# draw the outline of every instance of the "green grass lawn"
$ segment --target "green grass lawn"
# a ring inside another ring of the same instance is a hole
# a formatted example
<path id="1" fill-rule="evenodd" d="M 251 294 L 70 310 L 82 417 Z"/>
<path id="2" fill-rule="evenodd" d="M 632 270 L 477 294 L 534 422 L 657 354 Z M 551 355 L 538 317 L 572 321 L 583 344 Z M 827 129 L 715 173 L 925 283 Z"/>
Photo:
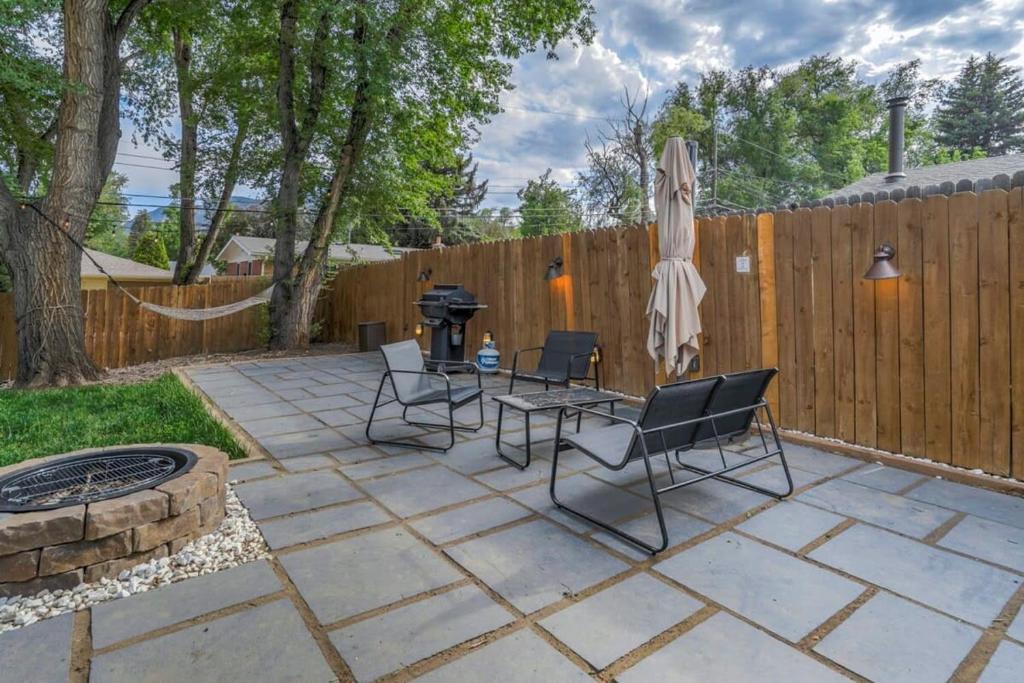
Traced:
<path id="1" fill-rule="evenodd" d="M 22 391 L 0 391 L 0 467 L 28 459 L 87 448 L 122 444 L 167 442 L 204 444 L 218 448 L 233 458 L 245 457 L 244 452 L 227 430 L 206 412 L 199 398 L 192 393 L 172 374 L 168 373 L 155 380 L 131 385 L 97 385 L 84 387 Z"/>

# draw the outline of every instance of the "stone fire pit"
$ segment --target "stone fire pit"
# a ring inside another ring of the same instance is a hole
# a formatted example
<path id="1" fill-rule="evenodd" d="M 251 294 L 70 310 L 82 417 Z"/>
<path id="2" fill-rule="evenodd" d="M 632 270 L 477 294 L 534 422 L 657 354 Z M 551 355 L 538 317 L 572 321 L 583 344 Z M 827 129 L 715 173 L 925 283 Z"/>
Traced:
<path id="1" fill-rule="evenodd" d="M 31 512 L 0 513 L 0 597 L 33 594 L 43 590 L 71 589 L 81 583 L 116 577 L 122 571 L 151 560 L 174 554 L 195 538 L 213 532 L 224 519 L 228 457 L 218 449 L 199 445 L 175 445 L 196 455 L 196 462 L 186 473 L 147 489 L 114 498 L 54 509 Z M 73 453 L 32 460 L 0 469 L 0 477 L 73 455 L 99 452 L 109 449 L 90 449 Z"/>

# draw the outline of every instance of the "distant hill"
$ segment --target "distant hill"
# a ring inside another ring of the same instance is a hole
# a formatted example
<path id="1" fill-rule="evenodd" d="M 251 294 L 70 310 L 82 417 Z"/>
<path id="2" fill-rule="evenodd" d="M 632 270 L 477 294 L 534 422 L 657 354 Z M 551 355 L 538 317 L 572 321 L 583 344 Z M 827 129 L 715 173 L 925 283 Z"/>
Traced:
<path id="1" fill-rule="evenodd" d="M 242 196 L 232 196 L 230 201 L 232 205 L 239 209 L 258 208 L 264 201 Z M 212 217 L 213 210 L 203 209 L 197 213 L 198 231 L 204 232 Z M 151 221 L 156 222 L 162 222 L 166 216 L 166 207 L 160 207 L 151 209 L 146 211 Z M 126 231 L 136 215 L 132 215 L 125 224 Z"/>

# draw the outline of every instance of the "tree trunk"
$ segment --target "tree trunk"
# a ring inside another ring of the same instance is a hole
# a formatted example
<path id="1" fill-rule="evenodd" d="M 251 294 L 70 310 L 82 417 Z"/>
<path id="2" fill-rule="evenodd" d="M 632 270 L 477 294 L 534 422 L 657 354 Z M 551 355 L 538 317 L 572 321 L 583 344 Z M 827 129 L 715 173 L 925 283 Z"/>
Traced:
<path id="1" fill-rule="evenodd" d="M 119 106 L 121 67 L 119 47 L 132 22 L 150 0 L 130 0 L 116 21 L 112 21 L 107 0 L 64 0 L 63 7 L 64 50 L 63 73 L 67 87 L 63 88 L 56 123 L 52 166 L 47 197 L 36 205 L 38 212 L 19 203 L 4 186 L 0 192 L 0 247 L 4 263 L 10 268 L 15 302 L 18 368 L 16 378 L 19 386 L 68 385 L 96 377 L 99 373 L 85 351 L 83 310 L 81 304 L 81 252 L 77 245 L 84 240 L 86 226 L 114 160 L 120 135 Z M 19 171 L 19 181 L 24 189 L 31 180 Z"/>
<path id="2" fill-rule="evenodd" d="M 81 301 L 81 255 L 78 248 L 30 209 L 26 208 L 19 211 L 14 223 L 8 227 L 15 242 L 26 241 L 27 248 L 8 250 L 6 260 L 11 276 L 14 298 L 18 365 L 16 381 L 19 386 L 28 387 L 70 385 L 97 378 L 99 373 L 84 349 L 84 319 Z"/>
<path id="3" fill-rule="evenodd" d="M 196 284 L 204 266 L 207 263 L 224 221 L 230 209 L 230 201 L 235 189 L 239 174 L 239 167 L 242 147 L 247 134 L 248 126 L 248 120 L 242 120 L 238 124 L 229 159 L 224 175 L 224 182 L 221 195 L 207 231 L 196 254 L 193 264 L 186 271 L 183 284 Z"/>
<path id="4" fill-rule="evenodd" d="M 180 209 L 179 216 L 180 243 L 175 265 L 174 280 L 176 284 L 186 284 L 193 265 L 196 236 L 195 184 L 197 160 L 197 124 L 194 116 L 190 70 L 192 57 L 191 38 L 176 27 L 173 32 L 174 51 L 181 130 L 181 144 L 179 178 Z"/>

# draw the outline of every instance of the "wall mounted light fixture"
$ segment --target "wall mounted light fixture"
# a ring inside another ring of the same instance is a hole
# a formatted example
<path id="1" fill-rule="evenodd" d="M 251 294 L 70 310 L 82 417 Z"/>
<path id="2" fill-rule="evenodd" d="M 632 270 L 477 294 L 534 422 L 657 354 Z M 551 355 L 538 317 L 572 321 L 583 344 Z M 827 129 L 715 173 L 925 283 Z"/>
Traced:
<path id="1" fill-rule="evenodd" d="M 873 256 L 874 262 L 865 273 L 862 278 L 869 280 L 880 280 L 898 278 L 900 275 L 899 271 L 894 267 L 891 261 L 896 253 L 895 247 L 890 242 L 884 242 L 878 246 Z"/>
<path id="2" fill-rule="evenodd" d="M 424 270 L 420 272 L 416 278 L 418 282 L 425 282 L 431 280 L 432 272 L 432 268 L 429 267 Z"/>
<path id="3" fill-rule="evenodd" d="M 560 277 L 564 274 L 563 271 L 564 262 L 561 256 L 556 256 L 548 265 L 544 279 L 548 281 L 556 279 Z"/>

